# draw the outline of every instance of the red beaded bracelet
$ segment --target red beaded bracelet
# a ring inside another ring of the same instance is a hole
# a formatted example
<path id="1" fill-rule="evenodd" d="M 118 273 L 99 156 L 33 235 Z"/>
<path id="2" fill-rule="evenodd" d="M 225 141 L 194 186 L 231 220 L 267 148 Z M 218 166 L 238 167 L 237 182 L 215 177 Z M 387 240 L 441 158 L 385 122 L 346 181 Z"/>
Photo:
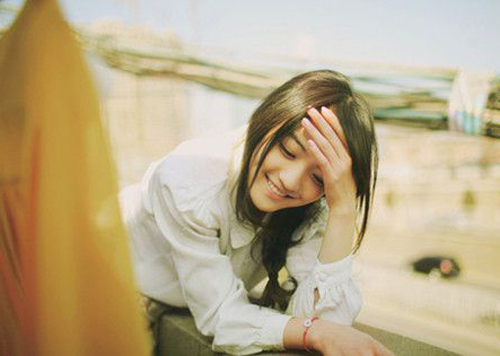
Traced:
<path id="1" fill-rule="evenodd" d="M 309 349 L 309 348 L 307 344 L 307 336 L 309 329 L 312 325 L 314 321 L 318 319 L 318 317 L 311 317 L 313 318 L 309 318 L 304 321 L 303 325 L 305 328 L 303 335 L 303 344 L 304 348 L 306 351 L 310 352 L 313 350 Z"/>

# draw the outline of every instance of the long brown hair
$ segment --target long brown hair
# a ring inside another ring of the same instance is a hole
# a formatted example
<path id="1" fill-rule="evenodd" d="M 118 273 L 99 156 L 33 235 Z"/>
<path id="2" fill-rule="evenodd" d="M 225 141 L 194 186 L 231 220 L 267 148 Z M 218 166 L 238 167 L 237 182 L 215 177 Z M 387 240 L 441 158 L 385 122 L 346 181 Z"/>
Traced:
<path id="1" fill-rule="evenodd" d="M 326 106 L 336 113 L 344 132 L 352 162 L 352 170 L 357 189 L 358 233 L 353 253 L 359 249 L 366 230 L 376 182 L 378 162 L 378 151 L 372 115 L 365 100 L 352 90 L 349 79 L 340 73 L 329 70 L 319 70 L 301 74 L 291 79 L 276 89 L 266 97 L 252 115 L 249 122 L 240 171 L 234 189 L 236 189 L 236 213 L 238 220 L 242 223 L 251 225 L 256 233 L 252 248 L 252 256 L 262 262 L 268 274 L 269 280 L 262 295 L 257 304 L 285 309 L 291 294 L 280 287 L 278 280 L 278 273 L 285 264 L 288 249 L 301 241 L 292 241 L 292 234 L 305 220 L 317 218 L 320 206 L 318 201 L 303 206 L 279 210 L 269 214 L 259 211 L 252 202 L 249 192 L 268 153 L 274 146 L 296 130 L 300 125 L 301 119 L 307 116 L 306 110 L 310 106 L 318 108 Z M 259 149 L 263 149 L 257 162 L 253 177 L 250 177 L 251 163 Z M 265 138 L 273 129 L 276 130 L 271 137 Z M 260 246 L 260 256 L 253 252 Z"/>

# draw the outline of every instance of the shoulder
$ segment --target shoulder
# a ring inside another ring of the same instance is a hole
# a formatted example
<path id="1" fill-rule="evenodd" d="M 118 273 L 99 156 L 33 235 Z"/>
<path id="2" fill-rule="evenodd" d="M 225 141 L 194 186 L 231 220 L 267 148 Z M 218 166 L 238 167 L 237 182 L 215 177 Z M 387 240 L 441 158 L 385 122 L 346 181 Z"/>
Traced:
<path id="1" fill-rule="evenodd" d="M 237 130 L 215 133 L 205 137 L 197 138 L 185 141 L 178 146 L 159 163 L 156 170 L 156 174 L 161 178 L 161 182 L 170 186 L 181 188 L 194 188 L 198 187 L 202 189 L 211 186 L 216 185 L 227 179 L 228 172 L 231 160 L 233 150 L 243 132 L 239 129 Z"/>
<path id="2" fill-rule="evenodd" d="M 225 190 L 232 153 L 240 131 L 231 131 L 220 134 L 188 140 L 183 142 L 164 158 L 152 164 L 143 179 L 142 185 L 143 189 L 143 200 L 146 206 L 154 199 L 159 197 L 164 198 L 168 197 L 171 209 L 185 216 L 195 216 L 210 225 L 217 225 L 214 221 L 219 219 L 225 209 L 220 204 L 219 196 Z"/>

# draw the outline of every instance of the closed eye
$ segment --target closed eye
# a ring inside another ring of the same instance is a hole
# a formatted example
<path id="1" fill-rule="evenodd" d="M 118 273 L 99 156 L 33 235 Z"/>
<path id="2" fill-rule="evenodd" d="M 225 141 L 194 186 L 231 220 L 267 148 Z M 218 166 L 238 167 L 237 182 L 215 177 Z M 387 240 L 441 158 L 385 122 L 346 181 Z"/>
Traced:
<path id="1" fill-rule="evenodd" d="M 285 156 L 289 159 L 294 159 L 297 157 L 292 153 L 280 142 L 279 145 L 278 143 L 280 149 Z"/>
<path id="2" fill-rule="evenodd" d="M 324 187 L 324 183 L 322 179 L 315 175 L 312 175 L 313 179 L 317 185 L 321 187 L 321 188 Z"/>
<path id="3" fill-rule="evenodd" d="M 281 141 L 278 145 L 281 151 L 284 155 L 286 158 L 291 159 L 291 160 L 296 158 L 296 156 L 286 148 L 282 142 Z M 322 188 L 324 187 L 324 183 L 322 179 L 316 175 L 312 175 L 312 178 L 315 184 Z"/>

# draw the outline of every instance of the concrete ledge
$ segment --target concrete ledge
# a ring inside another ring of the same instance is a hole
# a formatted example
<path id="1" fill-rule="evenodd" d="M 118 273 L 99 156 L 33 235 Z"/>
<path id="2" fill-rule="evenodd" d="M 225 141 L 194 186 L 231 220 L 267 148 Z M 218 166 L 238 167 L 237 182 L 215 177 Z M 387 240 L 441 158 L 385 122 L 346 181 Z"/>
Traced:
<path id="1" fill-rule="evenodd" d="M 200 334 L 196 328 L 192 317 L 187 309 L 182 309 L 172 308 L 160 318 L 159 325 L 158 356 L 209 356 L 218 355 L 211 350 L 211 339 Z M 455 353 L 415 340 L 406 337 L 362 324 L 355 323 L 354 327 L 361 331 L 368 333 L 373 337 L 378 340 L 397 355 L 426 356 L 456 355 Z M 281 355 L 286 356 L 311 354 L 299 351 L 290 351 L 279 353 L 272 353 L 266 352 L 258 355 Z"/>

